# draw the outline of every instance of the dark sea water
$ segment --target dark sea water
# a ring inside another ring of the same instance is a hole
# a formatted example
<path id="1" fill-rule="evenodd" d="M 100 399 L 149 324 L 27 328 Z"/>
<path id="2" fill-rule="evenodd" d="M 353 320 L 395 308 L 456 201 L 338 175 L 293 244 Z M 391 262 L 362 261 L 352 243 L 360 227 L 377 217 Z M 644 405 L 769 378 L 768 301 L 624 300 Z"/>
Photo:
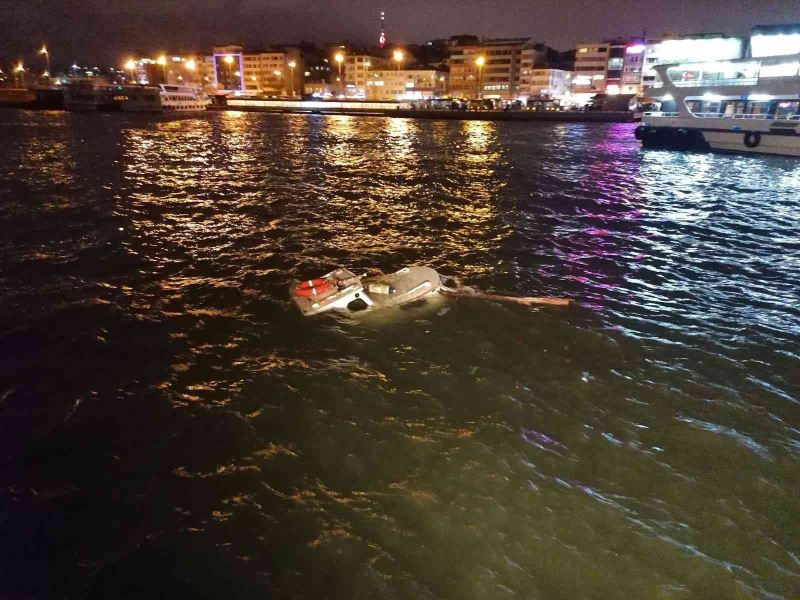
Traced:
<path id="1" fill-rule="evenodd" d="M 220 113 L 171 120 L 120 114 L 37 113 L 5 110 L 0 117 L 0 597 L 14 599 L 198 598 L 397 599 L 797 599 L 800 585 L 800 160 L 640 150 L 631 125 L 442 122 L 378 118 Z M 440 300 L 374 315 L 302 317 L 288 297 L 288 283 L 344 265 L 357 272 L 396 269 L 422 263 L 490 292 L 572 297 L 573 307 L 532 309 L 470 299 Z"/>

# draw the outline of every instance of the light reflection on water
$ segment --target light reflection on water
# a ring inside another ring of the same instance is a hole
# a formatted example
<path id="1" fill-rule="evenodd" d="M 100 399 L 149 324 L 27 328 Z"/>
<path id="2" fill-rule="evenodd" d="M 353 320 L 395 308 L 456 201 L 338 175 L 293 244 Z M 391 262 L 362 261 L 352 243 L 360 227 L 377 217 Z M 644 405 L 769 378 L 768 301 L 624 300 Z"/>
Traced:
<path id="1" fill-rule="evenodd" d="M 0 560 L 13 567 L 1 582 L 34 597 L 115 597 L 125 586 L 172 595 L 343 597 L 735 598 L 796 596 L 800 427 L 797 416 L 800 326 L 799 166 L 782 159 L 640 151 L 629 125 L 531 124 L 224 113 L 176 119 L 5 111 L 0 119 L 6 145 L 0 190 L 3 365 L 0 416 L 8 434 L 0 448 L 8 483 L 1 494 L 18 516 L 7 528 L 8 547 L 30 547 L 24 560 L 5 551 Z M 422 262 L 486 289 L 525 295 L 568 295 L 577 301 L 572 310 L 530 310 L 467 300 L 442 301 L 364 317 L 300 318 L 287 296 L 288 283 L 344 263 L 357 271 L 394 268 Z"/>

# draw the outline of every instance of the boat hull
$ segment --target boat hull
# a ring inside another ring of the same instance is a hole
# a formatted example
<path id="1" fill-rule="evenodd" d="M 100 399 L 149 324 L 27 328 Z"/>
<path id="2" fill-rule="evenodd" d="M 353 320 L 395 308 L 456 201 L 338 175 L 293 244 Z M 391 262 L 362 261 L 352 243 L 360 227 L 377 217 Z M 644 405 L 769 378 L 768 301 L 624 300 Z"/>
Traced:
<path id="1" fill-rule="evenodd" d="M 800 134 L 796 128 L 775 129 L 770 127 L 768 122 L 746 124 L 755 126 L 748 127 L 733 123 L 729 119 L 727 123 L 714 124 L 710 123 L 699 126 L 695 123 L 685 124 L 681 123 L 661 125 L 654 123 L 644 123 L 636 128 L 635 137 L 641 141 L 643 148 L 683 150 L 706 152 L 713 151 L 800 157 Z"/>

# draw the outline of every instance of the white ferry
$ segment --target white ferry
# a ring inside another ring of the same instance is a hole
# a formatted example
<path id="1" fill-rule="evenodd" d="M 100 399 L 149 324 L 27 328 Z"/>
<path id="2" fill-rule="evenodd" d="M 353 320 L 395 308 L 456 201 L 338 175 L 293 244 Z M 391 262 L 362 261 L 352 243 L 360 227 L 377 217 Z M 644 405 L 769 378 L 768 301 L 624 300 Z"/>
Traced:
<path id="1" fill-rule="evenodd" d="M 663 148 L 688 150 L 740 152 L 800 156 L 800 54 L 758 58 L 749 58 L 706 63 L 698 62 L 655 66 L 660 82 L 650 94 L 662 101 L 661 111 L 644 113 L 635 134 L 645 148 Z"/>
<path id="2" fill-rule="evenodd" d="M 160 84 L 158 87 L 141 85 L 126 87 L 126 93 L 127 99 L 123 102 L 122 109 L 129 112 L 173 112 L 204 111 L 209 103 L 207 97 L 196 89 L 191 87 Z"/>
<path id="3" fill-rule="evenodd" d="M 209 102 L 207 96 L 195 88 L 184 86 L 168 85 L 160 84 L 160 99 L 163 110 L 167 112 L 176 111 L 205 111 Z"/>

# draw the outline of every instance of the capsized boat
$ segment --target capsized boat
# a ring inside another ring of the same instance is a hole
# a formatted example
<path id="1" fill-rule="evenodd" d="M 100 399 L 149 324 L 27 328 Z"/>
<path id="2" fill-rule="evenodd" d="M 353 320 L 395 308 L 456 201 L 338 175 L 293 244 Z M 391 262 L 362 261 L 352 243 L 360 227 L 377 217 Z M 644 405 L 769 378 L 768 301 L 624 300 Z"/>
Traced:
<path id="1" fill-rule="evenodd" d="M 336 309 L 348 312 L 354 312 L 394 307 L 415 301 L 438 292 L 442 285 L 442 281 L 438 272 L 432 268 L 421 266 L 410 266 L 390 274 L 384 274 L 374 277 L 358 276 L 345 268 L 339 268 L 318 278 L 301 282 L 294 282 L 290 287 L 291 296 L 304 316 L 310 316 Z"/>

